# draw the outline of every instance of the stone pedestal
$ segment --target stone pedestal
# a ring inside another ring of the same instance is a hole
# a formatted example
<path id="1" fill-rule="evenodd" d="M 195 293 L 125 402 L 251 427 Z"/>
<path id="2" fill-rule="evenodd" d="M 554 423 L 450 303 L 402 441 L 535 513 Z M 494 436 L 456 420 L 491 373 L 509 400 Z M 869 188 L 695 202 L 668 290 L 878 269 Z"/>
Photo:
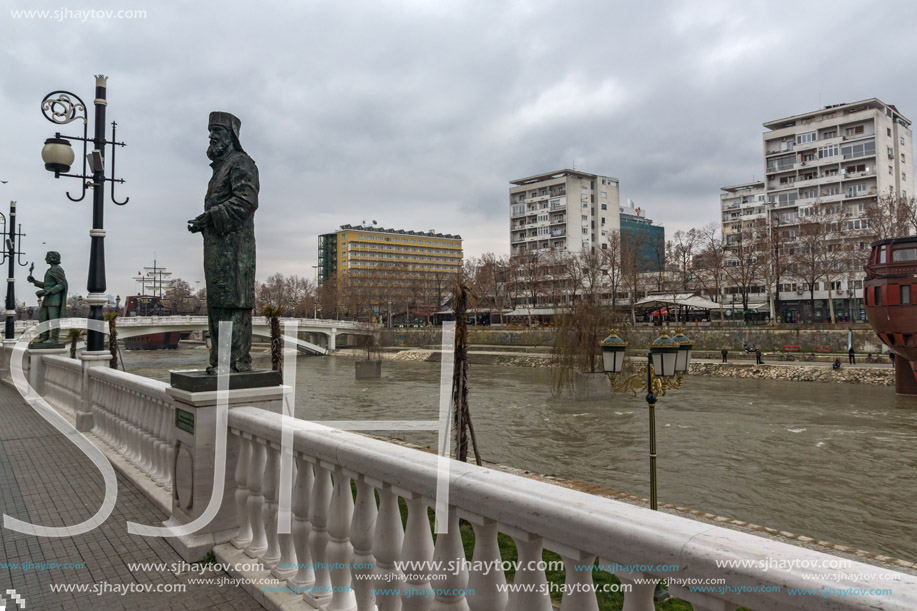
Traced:
<path id="1" fill-rule="evenodd" d="M 82 432 L 91 431 L 94 426 L 94 417 L 92 409 L 92 402 L 89 379 L 89 369 L 95 367 L 109 367 L 112 355 L 107 349 L 103 351 L 85 351 L 79 354 L 82 370 L 81 400 L 75 415 L 75 425 L 78 431 Z"/>
<path id="2" fill-rule="evenodd" d="M 26 351 L 26 357 L 25 359 L 28 363 L 28 371 L 26 373 L 30 385 L 35 392 L 40 394 L 42 389 L 44 370 L 42 362 L 42 357 L 46 355 L 64 355 L 68 351 L 66 347 L 52 348 L 28 348 Z"/>
<path id="3" fill-rule="evenodd" d="M 367 360 L 362 359 L 355 361 L 355 377 L 357 380 L 366 379 L 376 379 L 381 378 L 382 364 L 381 359 L 371 359 Z"/>
<path id="4" fill-rule="evenodd" d="M 168 526 L 186 524 L 201 516 L 209 504 L 214 488 L 216 428 L 217 376 L 195 371 L 191 372 L 172 372 L 172 387 L 167 391 L 174 400 L 175 416 L 173 423 L 175 443 L 175 457 L 173 466 L 172 516 L 164 524 Z M 239 525 L 235 504 L 235 473 L 239 450 L 238 439 L 227 433 L 226 463 L 221 508 L 212 521 L 192 535 L 166 539 L 187 563 L 203 560 L 214 546 L 228 542 L 237 532 Z M 279 385 L 280 375 L 275 372 L 254 372 L 250 374 L 231 374 L 228 409 L 251 406 L 282 414 L 283 394 L 290 391 L 290 387 Z M 253 380 L 276 382 L 272 386 L 249 387 Z"/>

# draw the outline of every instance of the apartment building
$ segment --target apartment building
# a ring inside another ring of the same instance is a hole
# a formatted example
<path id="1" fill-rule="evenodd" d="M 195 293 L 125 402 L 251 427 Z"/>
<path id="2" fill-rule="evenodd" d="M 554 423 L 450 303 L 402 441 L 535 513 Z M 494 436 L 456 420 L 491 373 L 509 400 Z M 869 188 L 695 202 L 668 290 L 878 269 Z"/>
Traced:
<path id="1" fill-rule="evenodd" d="M 762 222 L 776 235 L 785 256 L 792 256 L 801 224 L 818 219 L 836 226 L 834 247 L 863 252 L 864 262 L 869 253 L 868 245 L 874 238 L 866 223 L 866 206 L 884 194 L 914 197 L 912 123 L 893 106 L 874 98 L 868 100 L 833 105 L 814 111 L 766 122 L 763 137 L 764 181 L 721 188 L 722 235 L 728 244 L 734 243 L 742 228 Z M 807 284 L 789 275 L 778 287 L 780 314 L 785 320 L 826 320 L 828 315 L 829 288 L 825 279 L 815 283 L 815 304 L 813 308 Z M 832 280 L 831 295 L 836 315 L 843 320 L 857 320 L 863 315 L 861 266 L 854 265 L 840 278 Z"/>
<path id="2" fill-rule="evenodd" d="M 454 279 L 463 267 L 462 237 L 457 235 L 439 233 L 434 230 L 420 231 L 382 228 L 378 226 L 354 225 L 344 224 L 336 232 L 320 235 L 318 239 L 318 253 L 319 287 L 332 279 L 351 292 L 358 291 L 361 299 L 375 309 L 410 303 L 420 309 L 437 309 L 452 289 Z"/>
<path id="3" fill-rule="evenodd" d="M 564 251 L 573 253 L 594 248 L 601 248 L 606 242 L 608 232 L 620 229 L 619 218 L 619 180 L 615 178 L 566 169 L 510 181 L 510 232 L 511 256 L 536 251 Z"/>

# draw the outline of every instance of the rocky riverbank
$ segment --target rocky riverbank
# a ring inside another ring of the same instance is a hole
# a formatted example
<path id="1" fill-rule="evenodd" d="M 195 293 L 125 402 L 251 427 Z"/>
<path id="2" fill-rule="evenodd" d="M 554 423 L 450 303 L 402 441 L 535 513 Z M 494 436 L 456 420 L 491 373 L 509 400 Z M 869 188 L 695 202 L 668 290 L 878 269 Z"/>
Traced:
<path id="1" fill-rule="evenodd" d="M 858 367 L 843 366 L 837 372 L 825 365 L 797 365 L 789 363 L 756 365 L 752 363 L 725 363 L 695 362 L 691 365 L 691 374 L 722 377 L 832 383 L 868 384 L 890 386 L 894 385 L 894 368 Z M 473 365 L 488 365 L 526 367 L 549 367 L 551 363 L 550 354 L 517 354 L 493 352 L 481 352 L 469 351 L 469 362 Z M 386 352 L 381 355 L 383 359 L 423 362 L 439 362 L 442 354 L 437 350 L 417 349 L 410 349 L 396 352 Z M 343 356 L 361 356 L 361 351 L 340 350 L 337 354 Z"/>
<path id="2" fill-rule="evenodd" d="M 692 363 L 690 367 L 692 374 L 724 377 L 781 380 L 793 381 L 839 383 L 866 384 L 894 386 L 894 370 L 890 368 L 866 368 L 844 367 L 836 371 L 826 366 L 776 365 L 767 364 L 761 365 L 738 363 Z"/>

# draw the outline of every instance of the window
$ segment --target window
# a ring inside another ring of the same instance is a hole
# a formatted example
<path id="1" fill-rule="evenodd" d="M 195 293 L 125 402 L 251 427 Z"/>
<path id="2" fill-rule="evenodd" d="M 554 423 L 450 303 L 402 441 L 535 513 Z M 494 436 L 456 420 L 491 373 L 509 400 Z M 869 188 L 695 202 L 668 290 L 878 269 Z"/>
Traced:
<path id="1" fill-rule="evenodd" d="M 827 131 L 822 134 L 822 139 L 829 139 L 837 137 L 837 130 L 835 129 L 833 130 Z"/>
<path id="2" fill-rule="evenodd" d="M 601 209 L 603 210 L 607 210 L 607 204 L 603 203 L 601 205 Z"/>
<path id="3" fill-rule="evenodd" d="M 907 175 L 906 173 L 902 173 L 902 181 L 906 181 L 907 179 Z"/>
<path id="4" fill-rule="evenodd" d="M 887 136 L 890 137 L 892 136 L 892 132 L 891 128 L 887 128 Z"/>
<path id="5" fill-rule="evenodd" d="M 837 144 L 826 146 L 819 148 L 818 153 L 819 159 L 838 155 L 839 148 Z"/>
<path id="6" fill-rule="evenodd" d="M 806 133 L 798 134 L 796 140 L 797 144 L 801 144 L 805 143 L 814 142 L 816 139 L 816 132 L 812 131 Z"/>
<path id="7" fill-rule="evenodd" d="M 864 126 L 860 125 L 854 127 L 846 128 L 844 133 L 845 137 L 851 137 L 864 134 Z"/>
<path id="8" fill-rule="evenodd" d="M 581 193 L 582 195 L 586 195 L 588 192 L 587 188 L 583 187 L 581 189 Z"/>
<path id="9" fill-rule="evenodd" d="M 581 220 L 583 221 L 587 221 L 588 219 L 589 218 L 585 215 L 581 215 Z"/>
<path id="10" fill-rule="evenodd" d="M 601 192 L 601 196 L 603 199 L 607 199 L 607 193 L 604 191 Z M 903 155 L 902 156 L 903 158 Z"/>
<path id="11" fill-rule="evenodd" d="M 904 146 L 905 142 L 904 136 L 901 136 L 900 139 L 900 145 Z"/>
<path id="12" fill-rule="evenodd" d="M 901 161 L 902 163 L 906 163 L 905 158 L 905 154 L 903 153 L 901 153 Z"/>
<path id="13" fill-rule="evenodd" d="M 582 234 L 587 235 L 589 230 L 587 230 L 589 229 L 584 227 L 581 231 L 582 231 Z"/>
<path id="14" fill-rule="evenodd" d="M 900 288 L 900 300 L 902 305 L 906 305 L 911 303 L 911 285 L 901 285 Z"/>
<path id="15" fill-rule="evenodd" d="M 841 149 L 841 153 L 845 159 L 853 158 L 871 155 L 875 154 L 875 140 L 870 140 L 850 145 L 842 146 Z"/>

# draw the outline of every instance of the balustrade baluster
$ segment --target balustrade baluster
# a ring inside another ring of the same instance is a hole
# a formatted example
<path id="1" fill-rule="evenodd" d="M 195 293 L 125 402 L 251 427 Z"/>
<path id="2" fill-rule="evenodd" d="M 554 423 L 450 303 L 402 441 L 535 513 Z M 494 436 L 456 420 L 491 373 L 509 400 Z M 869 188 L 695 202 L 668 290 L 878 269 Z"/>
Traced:
<path id="1" fill-rule="evenodd" d="M 238 549 L 245 549 L 252 542 L 252 533 L 247 504 L 250 492 L 248 486 L 248 474 L 252 452 L 252 442 L 240 433 L 233 433 L 237 436 L 240 448 L 235 474 L 236 489 L 234 495 L 239 525 L 239 530 L 236 536 L 232 538 L 231 543 Z"/>
<path id="2" fill-rule="evenodd" d="M 283 534 L 279 533 L 279 520 L 278 523 L 278 537 L 280 549 L 280 560 L 273 568 L 271 572 L 273 577 L 282 582 L 288 582 L 297 572 L 297 557 L 292 532 Z M 280 486 L 292 486 L 296 476 L 296 468 L 294 462 L 291 481 L 284 483 L 278 479 L 278 490 L 281 490 Z M 291 532 L 293 526 L 291 517 Z"/>
<path id="3" fill-rule="evenodd" d="M 140 435 L 140 466 L 141 470 L 148 474 L 152 471 L 152 461 L 151 444 L 150 425 L 152 418 L 152 405 L 138 393 L 134 393 L 141 406 L 139 411 L 140 421 L 139 431 Z"/>
<path id="4" fill-rule="evenodd" d="M 266 445 L 267 458 L 264 478 L 265 482 L 264 494 L 265 498 L 264 509 L 264 520 L 268 544 L 267 549 L 261 558 L 262 564 L 265 569 L 273 569 L 280 559 L 279 541 L 277 532 L 278 516 L 279 449 L 271 445 Z"/>
<path id="5" fill-rule="evenodd" d="M 469 611 L 470 608 L 464 594 L 454 594 L 450 592 L 463 591 L 468 587 L 468 576 L 465 559 L 464 549 L 462 543 L 458 513 L 455 507 L 449 507 L 448 524 L 448 532 L 437 535 L 433 559 L 440 563 L 442 579 L 435 580 L 435 585 L 438 592 L 431 607 L 432 611 Z"/>
<path id="6" fill-rule="evenodd" d="M 565 569 L 565 588 L 561 604 L 561 611 L 598 611 L 598 605 L 595 592 L 592 587 L 593 583 L 591 566 L 595 563 L 595 556 L 582 553 L 574 557 L 562 555 Z M 589 567 L 577 571 L 576 566 Z"/>
<path id="7" fill-rule="evenodd" d="M 352 578 L 350 565 L 353 557 L 353 549 L 350 539 L 350 532 L 354 509 L 354 503 L 351 486 L 351 479 L 339 467 L 335 473 L 328 525 L 329 541 L 327 547 L 327 563 L 336 567 L 329 573 L 332 586 L 332 598 L 325 611 L 357 611 L 355 594 L 351 588 Z"/>
<path id="8" fill-rule="evenodd" d="M 396 590 L 402 587 L 404 576 L 394 563 L 400 560 L 404 537 L 404 533 L 397 496 L 387 483 L 379 492 L 379 512 L 373 540 L 373 552 L 376 559 L 376 571 L 375 588 L 380 589 Z M 378 611 L 401 611 L 401 596 L 392 594 L 380 594 L 376 596 Z"/>
<path id="9" fill-rule="evenodd" d="M 419 494 L 404 498 L 408 508 L 408 513 L 401 556 L 403 562 L 414 562 L 415 570 L 408 574 L 404 575 L 404 583 L 402 597 L 402 608 L 409 611 L 429 609 L 431 601 L 429 594 L 431 583 L 429 576 L 430 570 L 429 565 L 434 553 L 434 548 L 427 506 Z"/>
<path id="10" fill-rule="evenodd" d="M 629 586 L 629 591 L 624 593 L 624 603 L 621 611 L 655 611 L 654 593 L 656 587 L 655 582 L 649 583 L 636 583 L 634 579 L 652 579 L 652 576 L 644 573 L 628 573 L 616 572 L 615 575 L 619 580 L 623 586 Z M 614 562 L 603 558 L 601 563 L 607 566 L 612 566 Z"/>
<path id="11" fill-rule="evenodd" d="M 549 596 L 546 592 L 547 582 L 544 570 L 537 567 L 542 560 L 543 541 L 541 537 L 525 533 L 520 533 L 513 536 L 517 549 L 520 564 L 515 574 L 514 584 L 531 586 L 527 592 L 521 588 L 513 592 L 510 597 L 507 611 L 553 611 Z"/>
<path id="12" fill-rule="evenodd" d="M 153 418 L 152 444 L 153 468 L 153 478 L 158 487 L 162 487 L 164 484 L 165 463 L 164 446 L 164 424 L 162 416 L 167 407 L 159 400 L 153 400 L 154 409 Z"/>
<path id="13" fill-rule="evenodd" d="M 352 566 L 353 584 L 358 610 L 363 611 L 370 611 L 374 609 L 375 599 L 372 592 L 372 585 L 371 577 L 375 560 L 372 552 L 373 544 L 373 535 L 376 525 L 378 512 L 373 488 L 361 478 L 357 483 L 357 499 L 351 529 L 351 539 L 353 547 Z"/>
<path id="14" fill-rule="evenodd" d="M 267 549 L 267 541 L 263 518 L 264 497 L 262 491 L 263 481 L 266 459 L 266 449 L 263 443 L 256 439 L 252 439 L 252 452 L 249 465 L 248 478 L 249 495 L 247 500 L 249 517 L 252 531 L 252 540 L 243 553 L 252 558 L 259 558 Z"/>
<path id="15" fill-rule="evenodd" d="M 327 529 L 328 514 L 332 491 L 331 473 L 328 468 L 318 463 L 315 466 L 315 480 L 309 514 L 309 520 L 311 524 L 311 530 L 309 534 L 309 544 L 312 560 L 315 566 L 315 579 L 313 587 L 305 596 L 307 602 L 324 602 L 330 595 L 331 584 L 329 571 L 327 567 L 328 560 L 326 552 L 330 536 Z"/>
<path id="16" fill-rule="evenodd" d="M 168 491 L 172 490 L 174 460 L 175 456 L 175 434 L 173 422 L 174 422 L 175 414 L 173 407 L 169 404 L 164 405 L 163 421 L 164 441 L 165 472 L 164 474 L 163 487 Z"/>
<path id="17" fill-rule="evenodd" d="M 301 456 L 297 456 L 296 461 L 297 468 L 292 500 L 293 521 L 291 530 L 296 554 L 297 572 L 287 583 L 294 592 L 303 593 L 315 582 L 315 576 L 312 564 L 312 557 L 308 546 L 311 527 L 309 515 L 314 478 L 312 465 Z"/>
<path id="18" fill-rule="evenodd" d="M 478 518 L 473 524 L 475 539 L 473 555 L 473 566 L 481 569 L 469 571 L 468 588 L 476 593 L 468 598 L 468 605 L 472 611 L 505 611 L 508 601 L 508 593 L 500 588 L 506 584 L 505 574 L 502 567 L 502 558 L 499 550 L 497 524 L 494 520 Z"/>

